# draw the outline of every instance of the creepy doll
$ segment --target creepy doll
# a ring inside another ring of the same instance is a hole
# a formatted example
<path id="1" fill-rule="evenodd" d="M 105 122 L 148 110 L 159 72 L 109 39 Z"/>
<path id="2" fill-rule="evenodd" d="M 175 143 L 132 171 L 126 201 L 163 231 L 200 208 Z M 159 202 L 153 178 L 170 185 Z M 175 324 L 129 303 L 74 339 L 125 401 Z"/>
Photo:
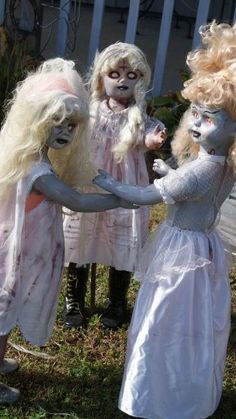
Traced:
<path id="1" fill-rule="evenodd" d="M 76 192 L 69 185 L 76 187 L 86 184 L 91 178 L 92 169 L 88 157 L 86 129 L 88 118 L 88 104 L 87 95 L 73 62 L 60 59 L 53 59 L 46 62 L 17 86 L 9 106 L 0 135 L 0 194 L 1 198 L 0 219 L 0 373 L 7 373 L 16 370 L 18 366 L 16 361 L 4 357 L 9 333 L 18 324 L 25 338 L 33 344 L 43 346 L 50 337 L 54 323 L 64 261 L 64 244 L 62 222 L 62 205 L 74 211 L 98 211 L 113 208 L 123 203 L 117 197 L 105 194 L 83 194 Z M 0 383 L 0 403 L 12 403 L 19 398 L 19 391 Z"/>
<path id="2" fill-rule="evenodd" d="M 145 98 L 150 80 L 150 69 L 144 54 L 137 46 L 121 42 L 117 42 L 96 55 L 91 71 L 89 81 L 91 95 L 90 104 L 90 126 L 91 132 L 90 147 L 92 159 L 97 168 L 102 168 L 121 181 L 135 185 L 146 186 L 149 182 L 145 159 L 145 152 L 149 149 L 158 150 L 166 139 L 166 130 L 161 122 L 147 116 Z M 110 211 L 106 213 L 67 217 L 64 224 L 67 273 L 66 315 L 65 324 L 69 327 L 79 327 L 85 323 L 84 304 L 89 263 L 97 263 L 109 266 L 109 306 L 102 316 L 102 322 L 106 327 L 114 329 L 122 325 L 125 320 L 127 301 L 127 294 L 131 275 L 140 256 L 142 247 L 148 235 L 148 220 L 149 216 L 147 206 L 130 211 L 122 210 Z M 81 237 L 81 225 L 86 232 L 86 242 L 83 256 L 79 252 Z"/>
<path id="3" fill-rule="evenodd" d="M 234 185 L 236 169 L 236 26 L 213 23 L 201 29 L 203 47 L 188 54 L 187 62 L 193 75 L 183 88 L 182 95 L 192 103 L 176 135 L 175 141 L 176 153 L 188 160 L 175 171 L 159 160 L 154 161 L 154 169 L 165 176 L 146 187 L 129 185 L 120 182 L 102 170 L 95 180 L 95 184 L 135 204 L 144 205 L 164 202 L 168 205 L 166 219 L 148 239 L 143 249 L 140 261 L 137 265 L 135 275 L 141 282 L 130 326 L 125 367 L 119 402 L 119 408 L 128 415 L 150 419 L 158 418 L 173 419 L 198 419 L 212 416 L 221 398 L 225 358 L 230 326 L 230 291 L 228 265 L 222 242 L 215 228 L 220 208 Z"/>

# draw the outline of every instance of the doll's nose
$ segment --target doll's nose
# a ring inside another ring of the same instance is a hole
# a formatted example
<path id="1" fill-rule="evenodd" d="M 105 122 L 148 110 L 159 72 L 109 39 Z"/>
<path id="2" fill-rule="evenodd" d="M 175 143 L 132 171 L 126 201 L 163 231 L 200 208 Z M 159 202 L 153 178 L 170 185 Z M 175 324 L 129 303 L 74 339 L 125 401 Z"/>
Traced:
<path id="1" fill-rule="evenodd" d="M 125 79 L 126 79 L 125 76 L 122 76 L 120 77 L 118 82 L 120 83 L 124 83 Z"/>
<path id="2" fill-rule="evenodd" d="M 201 125 L 201 119 L 198 119 L 194 121 L 194 125 L 198 127 L 202 126 Z"/>

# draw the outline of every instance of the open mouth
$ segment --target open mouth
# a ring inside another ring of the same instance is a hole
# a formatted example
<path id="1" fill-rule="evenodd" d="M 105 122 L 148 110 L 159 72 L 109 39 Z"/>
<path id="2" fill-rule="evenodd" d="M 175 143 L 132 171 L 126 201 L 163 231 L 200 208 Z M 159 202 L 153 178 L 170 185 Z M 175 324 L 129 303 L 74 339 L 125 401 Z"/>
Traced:
<path id="1" fill-rule="evenodd" d="M 60 138 L 58 138 L 57 141 L 58 144 L 63 145 L 68 143 L 68 140 Z"/>
<path id="2" fill-rule="evenodd" d="M 195 138 L 199 138 L 201 134 L 197 131 L 193 130 L 191 130 L 191 135 Z"/>
<path id="3" fill-rule="evenodd" d="M 118 86 L 118 88 L 120 91 L 124 91 L 128 90 L 128 86 Z"/>

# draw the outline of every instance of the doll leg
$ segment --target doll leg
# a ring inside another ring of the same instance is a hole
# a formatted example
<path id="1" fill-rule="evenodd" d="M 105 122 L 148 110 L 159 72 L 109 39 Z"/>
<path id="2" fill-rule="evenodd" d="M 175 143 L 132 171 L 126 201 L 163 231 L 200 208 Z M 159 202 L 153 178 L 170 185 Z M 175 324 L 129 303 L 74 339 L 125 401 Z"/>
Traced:
<path id="1" fill-rule="evenodd" d="M 130 282 L 131 273 L 126 271 L 119 271 L 111 267 L 109 274 L 109 303 L 108 307 L 102 316 L 102 322 L 104 326 L 108 328 L 115 329 L 121 326 L 124 322 L 126 317 L 127 311 L 127 294 Z"/>
<path id="2" fill-rule="evenodd" d="M 86 289 L 89 271 L 89 265 L 84 265 L 77 268 L 75 263 L 70 263 L 67 269 L 67 285 L 65 301 L 66 304 L 65 321 L 64 323 L 66 327 L 71 328 L 79 328 L 85 325 L 86 321 L 85 312 L 85 301 Z"/>
<path id="3" fill-rule="evenodd" d="M 15 361 L 11 359 L 4 358 L 4 357 L 6 350 L 8 335 L 4 335 L 6 336 L 0 336 L 0 374 L 3 374 L 15 371 L 18 367 L 18 363 Z M 19 398 L 20 394 L 19 390 L 16 389 L 8 386 L 2 383 L 0 383 L 0 404 L 12 404 L 16 402 Z"/>
<path id="4" fill-rule="evenodd" d="M 6 374 L 14 371 L 18 369 L 19 365 L 18 365 L 17 361 L 13 360 L 14 359 L 6 358 L 4 357 L 6 350 L 8 335 L 4 335 L 6 336 L 0 336 L 0 374 Z"/>

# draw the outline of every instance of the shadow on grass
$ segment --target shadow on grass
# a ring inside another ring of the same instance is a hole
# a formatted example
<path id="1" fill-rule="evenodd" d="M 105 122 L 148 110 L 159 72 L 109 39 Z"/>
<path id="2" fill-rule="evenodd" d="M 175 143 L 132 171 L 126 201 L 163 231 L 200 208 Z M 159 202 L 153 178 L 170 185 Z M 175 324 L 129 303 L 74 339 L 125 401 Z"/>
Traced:
<path id="1" fill-rule="evenodd" d="M 229 349 L 235 352 L 236 354 L 236 313 L 232 313 L 231 318 L 231 329 L 229 341 Z M 235 417 L 236 419 L 236 416 Z"/>
<path id="2" fill-rule="evenodd" d="M 213 416 L 211 416 L 211 418 L 216 419 L 235 419 L 236 417 L 236 389 L 233 389 L 229 390 L 224 390 L 222 396 L 219 406 L 217 410 Z"/>
<path id="3" fill-rule="evenodd" d="M 5 378 L 4 382 L 9 385 L 18 388 L 21 392 L 21 398 L 19 403 L 10 407 L 0 409 L 0 417 L 12 419 L 14 418 L 21 419 L 30 418 L 34 419 L 54 417 L 53 418 L 61 417 L 62 412 L 68 418 L 78 417 L 80 419 L 96 419 L 121 418 L 128 417 L 120 412 L 117 407 L 122 371 L 121 369 L 108 368 L 101 366 L 94 375 L 87 376 L 83 373 L 81 376 L 67 377 L 56 374 L 43 374 L 21 370 L 10 377 Z"/>
<path id="4" fill-rule="evenodd" d="M 85 419 L 120 419 L 129 417 L 118 410 L 117 405 L 120 386 L 122 375 L 122 369 L 114 366 L 109 368 L 101 364 L 93 371 L 89 372 L 79 366 L 70 371 L 71 376 L 67 376 L 56 373 L 52 364 L 49 373 L 41 373 L 33 371 L 27 371 L 24 367 L 13 375 L 4 378 L 4 382 L 9 385 L 17 387 L 21 392 L 22 396 L 20 401 L 17 405 L 0 410 L 0 417 L 6 419 L 47 419 L 52 417 L 58 419 L 61 417 Z M 212 418 L 217 419 L 236 419 L 236 388 L 227 389 L 227 383 L 218 409 Z"/>
<path id="5" fill-rule="evenodd" d="M 114 371 L 103 367 L 101 372 L 101 376 L 80 378 L 76 377 L 67 378 L 57 375 L 46 376 L 43 374 L 34 374 L 21 371 L 15 375 L 15 379 L 8 380 L 8 384 L 17 386 L 22 391 L 22 397 L 19 404 L 4 410 L 3 416 L 0 409 L 0 417 L 21 419 L 30 418 L 34 419 L 43 418 L 60 418 L 63 413 L 68 419 L 77 417 L 80 419 L 118 419 L 129 417 L 118 410 L 117 405 L 121 376 L 121 370 L 119 374 L 114 376 Z M 212 418 L 217 419 L 235 419 L 236 415 L 236 390 L 225 390 L 219 407 Z M 105 374 L 109 378 L 107 381 L 103 378 Z"/>

